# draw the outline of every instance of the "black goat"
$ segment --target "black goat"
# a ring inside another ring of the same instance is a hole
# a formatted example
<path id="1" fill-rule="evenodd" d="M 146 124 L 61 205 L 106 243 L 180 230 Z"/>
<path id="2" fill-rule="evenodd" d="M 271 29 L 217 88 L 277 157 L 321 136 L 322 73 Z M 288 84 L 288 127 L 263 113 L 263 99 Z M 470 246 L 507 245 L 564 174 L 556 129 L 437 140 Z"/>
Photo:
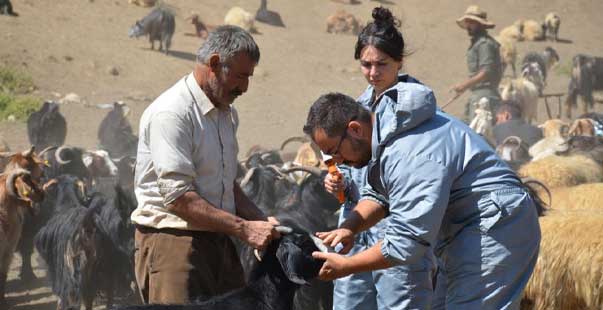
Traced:
<path id="1" fill-rule="evenodd" d="M 126 156 L 136 156 L 138 139 L 134 134 L 131 125 L 126 117 L 128 109 L 123 103 L 114 102 L 112 109 L 101 122 L 99 127 L 97 136 L 100 144 L 100 148 L 107 151 L 111 158 L 120 158 Z"/>
<path id="2" fill-rule="evenodd" d="M 566 107 L 566 116 L 571 118 L 571 110 L 577 103 L 577 97 L 580 96 L 584 102 L 583 114 L 590 108 L 591 110 L 594 106 L 594 102 L 593 91 L 598 90 L 603 90 L 603 57 L 597 57 L 580 54 L 572 58 L 572 72 L 570 82 L 568 88 L 568 95 L 565 103 Z"/>
<path id="3" fill-rule="evenodd" d="M 260 310 L 288 310 L 292 307 L 295 291 L 302 285 L 308 283 L 308 280 L 315 278 L 322 265 L 322 261 L 315 260 L 312 256 L 312 252 L 319 250 L 307 233 L 291 233 L 282 236 L 280 240 L 275 240 L 270 244 L 258 265 L 252 270 L 249 283 L 246 287 L 203 301 L 187 305 L 153 305 L 117 307 L 118 310 L 153 310 L 157 309 L 172 310 L 245 310 L 249 309 Z"/>
<path id="4" fill-rule="evenodd" d="M 116 209 L 115 205 L 120 204 L 107 203 L 102 194 L 95 193 L 86 203 L 55 215 L 37 234 L 35 240 L 36 248 L 48 266 L 48 272 L 54 294 L 58 297 L 57 309 L 64 309 L 79 308 L 82 301 L 87 310 L 92 309 L 93 302 L 98 293 L 103 293 L 107 300 L 107 305 L 112 306 L 115 291 L 126 292 L 133 278 L 131 254 L 128 249 L 131 248 L 133 230 L 127 222 L 130 206 L 123 210 Z"/>
<path id="5" fill-rule="evenodd" d="M 14 16 L 18 16 L 18 14 L 17 13 L 13 11 L 13 8 L 10 0 L 0 0 L 0 15 L 5 15 L 3 14 Z"/>
<path id="6" fill-rule="evenodd" d="M 265 166 L 260 165 L 247 171 L 240 183 L 241 188 L 246 195 L 267 215 L 271 216 L 280 210 L 287 208 L 293 204 L 297 204 L 298 198 L 296 194 L 298 190 L 297 185 L 291 178 L 281 172 L 279 168 L 273 165 Z"/>
<path id="7" fill-rule="evenodd" d="M 63 145 L 67 134 L 67 129 L 66 120 L 59 110 L 59 106 L 56 102 L 50 101 L 45 101 L 40 109 L 30 114 L 27 121 L 27 130 L 30 143 L 38 150 L 42 150 L 50 146 Z"/>
<path id="8" fill-rule="evenodd" d="M 21 281 L 29 281 L 35 278 L 31 263 L 31 257 L 33 253 L 34 242 L 34 238 L 36 234 L 49 220 L 53 215 L 85 204 L 85 187 L 83 182 L 76 177 L 69 175 L 62 175 L 53 180 L 49 180 L 45 188 L 45 196 L 43 200 L 35 205 L 37 211 L 35 216 L 28 214 L 25 215 L 22 234 L 17 249 L 22 257 L 20 276 Z"/>
<path id="9" fill-rule="evenodd" d="M 158 40 L 160 45 L 159 47 L 159 51 L 164 50 L 165 54 L 168 54 L 171 43 L 171 39 L 175 30 L 175 23 L 174 14 L 166 8 L 160 7 L 154 9 L 146 16 L 142 20 L 136 21 L 135 25 L 132 26 L 129 31 L 129 37 L 135 37 L 137 38 L 144 35 L 149 35 L 149 40 L 151 43 L 151 49 L 154 49 L 154 41 Z"/>
<path id="10" fill-rule="evenodd" d="M 274 26 L 281 27 L 285 27 L 285 26 L 279 13 L 274 11 L 268 10 L 267 7 L 267 0 L 261 0 L 261 4 L 257 11 L 256 12 L 255 19 L 261 22 L 269 24 Z"/>

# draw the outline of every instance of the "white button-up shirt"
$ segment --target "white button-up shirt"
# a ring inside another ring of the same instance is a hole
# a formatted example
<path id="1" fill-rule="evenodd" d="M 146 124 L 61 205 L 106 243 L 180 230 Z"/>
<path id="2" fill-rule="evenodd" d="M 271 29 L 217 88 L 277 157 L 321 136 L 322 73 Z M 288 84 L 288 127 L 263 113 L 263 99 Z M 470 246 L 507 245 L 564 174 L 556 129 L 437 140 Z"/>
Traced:
<path id="1" fill-rule="evenodd" d="M 214 206 L 235 215 L 234 193 L 233 188 L 237 170 L 237 162 L 238 144 L 236 138 L 236 131 L 238 127 L 238 117 L 235 109 L 224 110 L 216 109 L 199 86 L 191 73 L 162 94 L 145 110 L 141 118 L 139 130 L 139 139 L 135 177 L 135 190 L 138 206 L 131 216 L 132 221 L 136 224 L 157 228 L 171 228 L 187 230 L 206 230 L 205 227 L 196 227 L 168 211 L 166 206 L 188 191 L 194 191 Z"/>

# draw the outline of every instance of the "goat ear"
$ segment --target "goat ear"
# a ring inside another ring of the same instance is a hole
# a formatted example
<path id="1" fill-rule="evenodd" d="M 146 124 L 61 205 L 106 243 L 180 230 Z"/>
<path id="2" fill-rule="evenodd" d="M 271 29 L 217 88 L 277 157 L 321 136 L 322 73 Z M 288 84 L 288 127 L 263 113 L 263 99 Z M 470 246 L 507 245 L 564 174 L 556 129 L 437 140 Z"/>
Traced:
<path id="1" fill-rule="evenodd" d="M 291 282 L 302 285 L 309 283 L 302 277 L 300 270 L 304 267 L 304 265 L 302 249 L 294 243 L 284 239 L 281 241 L 276 253 L 276 257 L 280 264 L 284 273 Z"/>

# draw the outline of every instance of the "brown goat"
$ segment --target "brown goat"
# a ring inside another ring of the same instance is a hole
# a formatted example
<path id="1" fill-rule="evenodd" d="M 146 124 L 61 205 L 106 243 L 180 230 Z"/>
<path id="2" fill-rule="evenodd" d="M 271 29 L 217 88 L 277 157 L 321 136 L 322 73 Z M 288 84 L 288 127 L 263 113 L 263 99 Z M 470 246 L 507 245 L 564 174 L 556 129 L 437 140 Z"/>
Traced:
<path id="1" fill-rule="evenodd" d="M 14 252 L 20 238 L 25 212 L 34 212 L 33 203 L 41 201 L 44 195 L 42 190 L 38 183 L 42 174 L 42 166 L 43 162 L 34 154 L 33 148 L 28 151 L 11 155 L 7 165 L 3 174 L 0 175 L 0 309 L 6 305 L 4 297 L 7 275 Z"/>

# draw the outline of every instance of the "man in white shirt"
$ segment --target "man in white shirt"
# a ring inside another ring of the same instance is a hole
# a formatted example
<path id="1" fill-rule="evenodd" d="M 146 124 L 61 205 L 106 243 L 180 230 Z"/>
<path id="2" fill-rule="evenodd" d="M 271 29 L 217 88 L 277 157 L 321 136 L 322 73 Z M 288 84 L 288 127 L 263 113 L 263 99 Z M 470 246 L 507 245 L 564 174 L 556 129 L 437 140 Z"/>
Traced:
<path id="1" fill-rule="evenodd" d="M 231 105 L 236 98 L 247 91 L 249 80 L 260 57 L 259 49 L 250 34 L 236 26 L 221 26 L 211 33 L 198 52 L 194 70 L 157 98 L 143 113 L 140 123 L 135 182 L 138 207 L 130 217 L 136 225 L 135 242 L 135 273 L 144 303 L 185 303 L 202 296 L 209 297 L 244 286 L 243 272 L 237 253 L 229 236 L 235 237 L 255 248 L 262 249 L 273 239 L 279 237 L 272 222 L 249 200 L 235 182 L 238 146 L 236 135 L 238 124 L 237 112 Z"/>

